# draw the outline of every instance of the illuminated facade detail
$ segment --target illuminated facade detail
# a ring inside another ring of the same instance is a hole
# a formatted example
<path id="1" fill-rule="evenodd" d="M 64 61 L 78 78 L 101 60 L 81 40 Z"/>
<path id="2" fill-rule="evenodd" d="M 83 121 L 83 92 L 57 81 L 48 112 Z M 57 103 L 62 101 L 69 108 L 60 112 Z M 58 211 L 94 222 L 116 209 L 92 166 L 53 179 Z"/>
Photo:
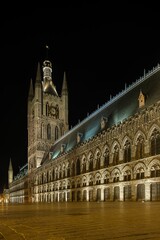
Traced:
<path id="1" fill-rule="evenodd" d="M 138 97 L 139 104 L 139 108 L 144 107 L 145 103 L 145 97 L 143 93 L 141 92 L 143 91 L 140 91 L 139 98 Z"/>
<path id="2" fill-rule="evenodd" d="M 53 88 L 50 94 L 44 91 L 42 96 L 43 102 L 40 97 L 41 95 L 40 81 L 36 81 L 35 96 L 31 98 L 32 91 L 30 91 L 28 103 L 28 170 L 27 174 L 17 178 L 10 185 L 10 202 L 26 199 L 20 195 L 26 191 L 28 201 L 37 202 L 87 201 L 160 201 L 160 67 L 159 65 L 151 71 L 114 97 L 70 130 L 68 130 L 68 99 L 65 73 L 64 76 L 61 98 L 59 98 Z M 56 106 L 57 104 L 59 108 L 59 118 L 53 117 L 48 113 L 49 106 Z M 50 79 L 51 69 L 45 70 L 45 77 Z M 51 64 L 47 61 L 48 67 L 51 68 Z M 143 98 L 147 93 L 147 101 Z M 19 192 L 20 189 L 25 191 Z"/>
<path id="3" fill-rule="evenodd" d="M 101 130 L 104 130 L 107 126 L 107 118 L 105 117 L 101 117 Z"/>
<path id="4" fill-rule="evenodd" d="M 78 132 L 77 135 L 77 143 L 80 143 L 82 138 L 83 134 Z"/>

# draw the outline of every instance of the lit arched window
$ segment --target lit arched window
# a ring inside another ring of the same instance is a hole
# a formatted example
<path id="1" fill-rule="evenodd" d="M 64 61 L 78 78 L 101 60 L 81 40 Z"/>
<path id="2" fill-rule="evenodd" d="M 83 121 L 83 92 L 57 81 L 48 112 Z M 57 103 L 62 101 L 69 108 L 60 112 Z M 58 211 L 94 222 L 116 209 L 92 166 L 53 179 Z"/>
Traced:
<path id="1" fill-rule="evenodd" d="M 128 162 L 131 161 L 131 146 L 129 141 L 127 139 L 124 146 L 124 162 Z"/>
<path id="2" fill-rule="evenodd" d="M 110 149 L 106 148 L 104 154 L 104 167 L 108 167 L 109 165 L 109 150 Z"/>
<path id="3" fill-rule="evenodd" d="M 113 155 L 113 163 L 114 165 L 118 164 L 119 160 L 119 149 L 118 145 L 115 145 Z"/>
<path id="4" fill-rule="evenodd" d="M 77 159 L 76 166 L 76 175 L 79 175 L 80 173 L 80 161 L 81 160 Z"/>
<path id="5" fill-rule="evenodd" d="M 160 153 L 160 134 L 158 130 L 156 129 L 155 128 L 151 136 L 151 155 L 156 155 Z"/>
<path id="6" fill-rule="evenodd" d="M 137 160 L 143 158 L 144 156 L 144 138 L 141 136 L 139 136 L 137 140 L 136 149 L 136 158 Z"/>

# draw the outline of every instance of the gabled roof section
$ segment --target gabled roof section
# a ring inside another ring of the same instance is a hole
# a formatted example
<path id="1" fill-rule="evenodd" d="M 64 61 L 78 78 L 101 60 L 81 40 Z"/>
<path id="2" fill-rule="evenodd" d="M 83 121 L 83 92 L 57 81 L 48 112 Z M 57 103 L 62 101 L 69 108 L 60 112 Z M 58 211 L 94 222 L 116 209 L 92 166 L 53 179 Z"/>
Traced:
<path id="1" fill-rule="evenodd" d="M 107 128 L 111 128 L 114 125 L 116 125 L 133 115 L 139 111 L 140 111 L 138 99 L 140 91 L 142 91 L 146 98 L 145 101 L 145 108 L 160 100 L 160 67 L 158 63 L 157 67 L 150 71 L 138 80 L 132 84 L 127 88 L 118 94 L 86 118 L 80 123 L 67 132 L 65 135 L 55 142 L 55 144 L 51 147 L 50 151 L 53 155 L 49 161 L 48 158 L 42 160 L 42 164 L 53 160 L 62 154 L 61 149 L 61 145 L 65 146 L 63 154 L 64 153 L 68 152 L 77 146 L 77 133 L 81 133 L 81 143 L 89 140 L 102 131 L 101 126 L 101 121 L 102 117 L 107 118 Z"/>

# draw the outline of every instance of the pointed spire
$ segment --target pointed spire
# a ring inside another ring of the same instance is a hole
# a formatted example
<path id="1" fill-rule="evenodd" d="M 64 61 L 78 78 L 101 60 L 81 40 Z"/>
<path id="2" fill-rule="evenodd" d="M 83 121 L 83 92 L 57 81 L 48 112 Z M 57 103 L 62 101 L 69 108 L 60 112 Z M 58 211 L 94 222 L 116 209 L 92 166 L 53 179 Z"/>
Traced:
<path id="1" fill-rule="evenodd" d="M 49 47 L 50 46 L 46 45 L 46 59 L 48 59 Z"/>
<path id="2" fill-rule="evenodd" d="M 9 170 L 13 170 L 11 158 L 10 159 L 9 166 Z"/>
<path id="3" fill-rule="evenodd" d="M 38 62 L 37 72 L 36 77 L 36 83 L 41 83 L 41 74 L 40 63 Z"/>
<path id="4" fill-rule="evenodd" d="M 28 99 L 31 100 L 32 100 L 34 95 L 33 90 L 33 82 L 31 77 L 30 84 L 29 92 Z"/>
<path id="5" fill-rule="evenodd" d="M 10 184 L 13 180 L 13 170 L 11 158 L 10 159 L 8 171 L 8 184 Z"/>
<path id="6" fill-rule="evenodd" d="M 66 76 L 66 72 L 64 72 L 63 81 L 62 90 L 61 95 L 67 94 L 68 92 L 67 83 Z"/>

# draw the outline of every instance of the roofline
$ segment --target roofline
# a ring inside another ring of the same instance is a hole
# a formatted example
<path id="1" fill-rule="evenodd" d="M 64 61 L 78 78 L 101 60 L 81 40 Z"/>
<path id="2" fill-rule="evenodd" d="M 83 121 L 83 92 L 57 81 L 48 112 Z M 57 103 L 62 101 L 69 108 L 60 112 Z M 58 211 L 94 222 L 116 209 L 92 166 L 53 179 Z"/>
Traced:
<path id="1" fill-rule="evenodd" d="M 62 136 L 56 141 L 55 141 L 54 145 L 60 141 L 68 135 L 70 134 L 77 129 L 86 122 L 96 115 L 102 111 L 107 107 L 109 106 L 114 102 L 124 95 L 128 92 L 132 90 L 133 88 L 137 86 L 144 81 L 153 75 L 160 70 L 160 64 L 158 63 L 156 67 L 153 67 L 153 69 L 149 71 L 148 70 L 148 74 L 147 72 L 146 74 L 144 70 L 144 75 L 128 86 L 128 87 L 124 89 L 119 93 L 113 97 L 107 102 L 103 105 L 90 114 L 87 118 L 83 119 L 81 122 L 76 125 L 71 129 L 69 130 Z"/>

